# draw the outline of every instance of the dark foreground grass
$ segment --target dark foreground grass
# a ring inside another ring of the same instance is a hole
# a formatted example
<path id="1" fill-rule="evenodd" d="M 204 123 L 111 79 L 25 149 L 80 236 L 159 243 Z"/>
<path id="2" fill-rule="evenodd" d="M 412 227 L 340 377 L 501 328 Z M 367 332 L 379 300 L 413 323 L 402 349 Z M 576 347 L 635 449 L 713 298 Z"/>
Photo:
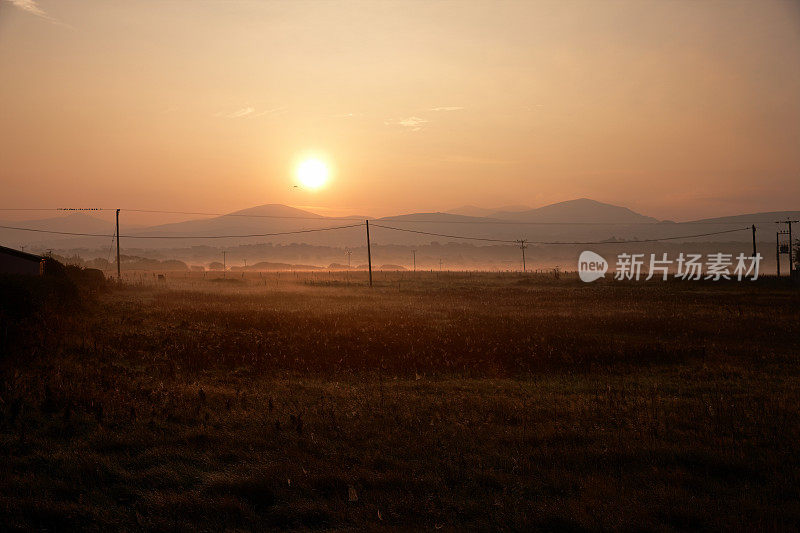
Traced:
<path id="1" fill-rule="evenodd" d="M 376 290 L 301 285 L 273 290 L 259 285 L 114 289 L 76 310 L 44 313 L 25 323 L 7 322 L 17 331 L 3 360 L 0 411 L 0 521 L 4 529 L 142 529 L 413 528 L 542 530 L 657 529 L 790 529 L 800 522 L 800 377 L 796 360 L 800 308 L 796 291 L 772 284 L 753 285 L 613 284 L 585 286 L 570 280 L 491 280 L 479 283 L 385 286 Z"/>

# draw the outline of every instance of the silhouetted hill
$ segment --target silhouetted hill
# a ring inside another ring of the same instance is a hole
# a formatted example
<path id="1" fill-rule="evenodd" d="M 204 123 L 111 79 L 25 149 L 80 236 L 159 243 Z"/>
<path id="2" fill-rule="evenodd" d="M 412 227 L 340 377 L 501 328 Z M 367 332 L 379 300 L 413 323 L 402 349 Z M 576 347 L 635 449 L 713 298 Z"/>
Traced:
<path id="1" fill-rule="evenodd" d="M 316 218 L 326 218 L 315 213 L 288 206 L 281 204 L 265 204 L 233 212 L 223 216 L 229 217 L 246 216 L 281 217 Z"/>
<path id="2" fill-rule="evenodd" d="M 467 216 L 440 212 L 422 212 L 384 217 L 376 220 L 385 222 L 396 221 L 413 221 L 417 220 L 435 223 L 485 223 L 497 219 L 491 219 L 484 217 Z"/>
<path id="3" fill-rule="evenodd" d="M 371 220 L 371 241 L 378 245 L 413 245 L 455 242 L 481 245 L 526 239 L 532 243 L 621 241 L 699 235 L 690 241 L 723 242 L 747 242 L 752 236 L 746 231 L 704 236 L 711 232 L 743 228 L 755 223 L 758 227 L 757 239 L 774 238 L 774 221 L 787 218 L 800 219 L 800 211 L 756 213 L 678 223 L 660 222 L 626 208 L 585 199 L 578 199 L 520 212 L 501 212 L 492 217 L 481 217 L 439 212 L 408 213 Z M 122 225 L 121 249 L 129 251 L 181 249 L 210 247 L 217 249 L 262 243 L 281 245 L 296 244 L 340 248 L 362 246 L 366 240 L 361 218 L 349 219 L 326 217 L 309 211 L 278 204 L 267 204 L 237 211 L 224 215 L 141 228 Z M 75 237 L 0 229 L 0 243 L 16 248 L 23 244 L 32 251 L 50 248 L 63 250 L 98 249 L 108 250 L 112 244 L 108 237 Z M 64 216 L 35 220 L 9 222 L 4 225 L 72 232 L 112 235 L 114 223 L 81 212 Z M 350 225 L 357 227 L 318 232 L 310 230 Z M 388 230 L 379 225 L 393 226 L 407 231 Z M 460 240 L 459 236 L 476 238 L 479 240 Z M 245 236 L 233 238 L 216 238 L 230 235 Z"/>
<path id="4" fill-rule="evenodd" d="M 279 204 L 267 204 L 233 212 L 225 215 L 154 226 L 137 232 L 137 235 L 148 236 L 173 236 L 177 235 L 198 236 L 214 236 L 234 234 L 253 234 L 272 233 L 317 228 L 332 224 L 326 218 L 311 212 Z"/>
<path id="5" fill-rule="evenodd" d="M 624 207 L 608 204 L 585 198 L 561 202 L 522 212 L 492 212 L 491 217 L 500 219 L 527 222 L 554 223 L 609 223 L 617 224 L 640 223 L 655 223 L 659 221 L 652 217 L 642 215 Z"/>
<path id="6" fill-rule="evenodd" d="M 468 205 L 448 210 L 447 213 L 475 217 L 488 217 L 498 212 L 516 212 L 527 211 L 531 209 L 531 206 L 519 205 L 513 205 L 501 206 L 493 208 L 483 208 L 471 205 Z"/>
<path id="7" fill-rule="evenodd" d="M 796 220 L 800 219 L 800 211 L 775 211 L 773 212 L 763 212 L 712 218 L 704 219 L 688 222 L 685 224 L 691 224 L 695 223 L 704 224 L 728 224 L 735 225 L 768 224 L 773 224 L 777 221 L 781 221 L 787 219 Z"/>

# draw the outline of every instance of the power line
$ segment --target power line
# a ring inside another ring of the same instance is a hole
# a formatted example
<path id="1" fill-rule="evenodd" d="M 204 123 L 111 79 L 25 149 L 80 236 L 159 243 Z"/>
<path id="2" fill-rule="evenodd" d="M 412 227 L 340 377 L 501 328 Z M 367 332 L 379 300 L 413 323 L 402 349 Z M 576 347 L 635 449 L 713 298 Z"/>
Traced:
<path id="1" fill-rule="evenodd" d="M 475 237 L 451 235 L 429 232 L 399 228 L 377 224 L 373 224 L 373 227 L 377 227 L 397 231 L 413 233 L 434 236 L 462 239 L 484 241 L 494 242 L 513 243 L 519 242 L 516 240 L 511 240 Z"/>
<path id="2" fill-rule="evenodd" d="M 558 222 L 524 221 L 488 219 L 484 220 L 444 220 L 422 219 L 397 219 L 393 217 L 382 217 L 380 218 L 369 218 L 370 221 L 387 221 L 395 223 L 478 224 L 513 225 L 578 225 L 625 226 L 636 225 L 653 226 L 659 222 L 600 222 L 596 221 L 578 222 Z M 349 221 L 363 220 L 363 218 L 347 217 L 310 216 L 288 215 L 267 215 L 232 213 L 187 212 L 183 211 L 152 210 L 136 209 L 122 209 L 122 211 L 143 213 L 166 214 L 231 217 L 260 218 L 315 220 L 323 219 Z M 737 222 L 691 221 L 689 222 L 678 222 L 674 224 L 695 224 L 728 225 L 736 224 Z M 450 213 L 440 213 L 446 215 Z"/>
<path id="3" fill-rule="evenodd" d="M 561 241 L 536 241 L 524 239 L 525 243 L 544 245 L 570 245 L 621 244 L 651 242 L 684 239 L 723 234 L 747 230 L 752 229 L 749 227 L 699 234 L 648 239 L 642 239 L 619 241 L 586 241 L 582 242 L 578 241 L 571 242 Z M 463 236 L 451 235 L 392 227 L 383 225 L 373 224 L 373 226 L 392 230 L 426 235 L 469 240 L 489 241 L 496 242 L 513 243 L 518 244 L 521 239 L 511 240 L 497 239 Z"/>
<path id="4" fill-rule="evenodd" d="M 370 218 L 371 221 L 388 221 L 392 223 L 470 224 L 513 225 L 537 225 L 548 226 L 552 225 L 583 226 L 645 226 L 654 227 L 660 222 L 601 222 L 597 221 L 577 222 L 555 222 L 504 220 L 491 219 L 481 220 L 444 220 L 422 219 L 399 219 L 391 217 Z M 360 221 L 364 218 L 348 217 L 309 216 L 293 215 L 270 215 L 231 213 L 217 213 L 186 211 L 154 210 L 142 209 L 120 209 L 120 211 L 142 213 L 229 217 L 279 219 Z M 113 211 L 116 209 L 102 208 L 0 208 L 0 211 Z M 677 222 L 673 224 L 712 225 L 732 225 L 742 222 L 704 221 L 689 221 L 687 222 Z"/>
<path id="5" fill-rule="evenodd" d="M 265 237 L 300 234 L 351 228 L 363 226 L 363 223 L 323 228 L 267 233 L 232 235 L 197 235 L 185 236 L 163 235 L 120 235 L 119 238 L 138 239 L 211 239 Z M 621 244 L 653 242 L 695 238 L 751 230 L 751 227 L 698 234 L 647 239 L 641 239 L 618 241 L 537 241 L 524 239 L 526 243 L 544 245 L 586 245 L 609 244 Z M 489 242 L 512 243 L 517 244 L 521 240 L 498 239 L 446 234 L 399 228 L 378 224 L 373 224 L 374 227 L 410 233 L 449 238 Z M 89 233 L 68 232 L 0 225 L 0 228 L 4 229 L 73 236 L 100 237 L 112 237 L 114 235 Z"/>
<path id="6" fill-rule="evenodd" d="M 230 238 L 237 238 L 260 237 L 275 236 L 299 234 L 326 231 L 350 228 L 362 226 L 365 224 L 355 224 L 314 229 L 310 229 L 282 232 L 254 234 L 232 235 L 200 236 L 170 236 L 122 235 L 121 238 L 150 239 L 207 239 Z"/>
<path id="7" fill-rule="evenodd" d="M 155 235 L 151 236 L 145 235 L 120 235 L 119 238 L 134 239 L 209 239 L 232 238 L 264 237 L 297 234 L 326 231 L 356 227 L 363 226 L 363 224 L 353 224 L 349 225 L 322 228 L 270 233 L 234 235 L 190 236 Z M 17 227 L 0 225 L 0 228 L 24 231 L 64 235 L 95 237 L 113 237 L 113 235 L 105 234 L 80 233 Z"/>
<path id="8" fill-rule="evenodd" d="M 346 217 L 328 217 L 320 215 L 314 216 L 288 215 L 266 215 L 252 214 L 230 213 L 187 212 L 181 211 L 151 210 L 137 209 L 121 209 L 121 211 L 143 213 L 168 214 L 194 215 L 201 216 L 237 217 L 254 218 L 287 219 L 312 220 L 329 220 L 360 221 L 364 218 Z"/>
<path id="9" fill-rule="evenodd" d="M 654 242 L 674 240 L 694 238 L 724 234 L 742 231 L 750 231 L 751 227 L 747 227 L 721 231 L 690 235 L 668 237 L 647 239 L 642 239 L 619 241 L 580 242 L 555 242 L 529 241 L 535 244 L 548 244 L 552 245 L 561 244 L 570 245 L 568 244 L 579 245 L 602 244 L 620 244 L 639 243 Z"/>
<path id="10" fill-rule="evenodd" d="M 329 217 L 320 215 L 314 216 L 286 215 L 267 215 L 253 214 L 196 212 L 160 210 L 134 209 L 120 209 L 120 211 L 127 212 L 158 214 L 169 214 L 186 215 L 207 216 L 230 217 L 258 218 L 279 219 L 318 220 L 330 220 L 359 221 L 363 220 L 362 218 L 348 217 Z M 0 211 L 115 211 L 115 209 L 103 208 L 0 208 Z"/>
<path id="11" fill-rule="evenodd" d="M 369 219 L 372 221 L 387 221 L 393 223 L 424 223 L 447 224 L 483 224 L 506 225 L 530 225 L 553 226 L 634 226 L 663 227 L 663 223 L 657 222 L 601 222 L 597 221 L 591 222 L 552 222 L 530 221 L 496 220 L 491 219 L 483 220 L 434 220 L 396 219 L 392 217 L 386 217 L 378 219 Z M 669 224 L 682 225 L 729 225 L 740 224 L 741 222 L 690 221 L 688 222 L 674 222 Z M 766 223 L 766 221 L 760 221 L 760 223 Z"/>
<path id="12" fill-rule="evenodd" d="M 102 211 L 113 210 L 106 208 L 0 208 L 0 210 L 5 211 Z"/>
<path id="13" fill-rule="evenodd" d="M 43 233 L 76 236 L 101 237 L 113 237 L 113 234 L 98 234 L 86 233 L 66 232 L 51 230 L 47 230 L 28 228 L 9 226 L 0 225 L 0 228 L 7 229 L 25 231 Z"/>

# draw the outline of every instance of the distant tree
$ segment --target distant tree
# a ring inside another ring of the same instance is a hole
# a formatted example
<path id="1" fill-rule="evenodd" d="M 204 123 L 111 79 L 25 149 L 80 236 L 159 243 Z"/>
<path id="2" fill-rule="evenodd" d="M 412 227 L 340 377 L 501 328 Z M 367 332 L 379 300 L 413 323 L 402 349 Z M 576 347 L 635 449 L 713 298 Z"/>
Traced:
<path id="1" fill-rule="evenodd" d="M 108 260 L 104 258 L 99 257 L 91 260 L 87 262 L 87 266 L 91 268 L 95 268 L 99 269 L 104 270 L 110 269 L 111 264 Z"/>
<path id="2" fill-rule="evenodd" d="M 224 267 L 222 263 L 218 262 L 214 261 L 216 262 L 211 262 L 208 266 L 209 270 L 215 271 L 219 271 L 223 270 Z"/>
<path id="3" fill-rule="evenodd" d="M 161 270 L 181 271 L 185 271 L 189 270 L 188 266 L 183 261 L 175 260 L 165 260 L 161 261 L 159 266 Z"/>

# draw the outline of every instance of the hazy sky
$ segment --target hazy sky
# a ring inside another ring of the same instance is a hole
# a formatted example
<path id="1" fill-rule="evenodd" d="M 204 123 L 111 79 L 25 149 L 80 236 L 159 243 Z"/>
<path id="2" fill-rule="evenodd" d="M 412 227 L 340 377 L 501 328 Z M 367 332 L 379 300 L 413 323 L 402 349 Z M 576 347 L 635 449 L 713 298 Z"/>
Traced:
<path id="1" fill-rule="evenodd" d="M 624 205 L 648 215 L 679 220 L 766 210 L 800 209 L 800 4 L 793 2 L 600 2 L 339 2 L 179 1 L 172 2 L 0 0 L 0 207 L 92 206 L 226 212 L 268 202 L 312 207 L 323 213 L 380 215 L 423 210 L 444 210 L 465 204 L 492 207 L 507 204 L 539 205 L 581 197 Z M 294 168 L 309 153 L 326 160 L 335 174 L 327 187 L 314 193 L 295 187 Z"/>

